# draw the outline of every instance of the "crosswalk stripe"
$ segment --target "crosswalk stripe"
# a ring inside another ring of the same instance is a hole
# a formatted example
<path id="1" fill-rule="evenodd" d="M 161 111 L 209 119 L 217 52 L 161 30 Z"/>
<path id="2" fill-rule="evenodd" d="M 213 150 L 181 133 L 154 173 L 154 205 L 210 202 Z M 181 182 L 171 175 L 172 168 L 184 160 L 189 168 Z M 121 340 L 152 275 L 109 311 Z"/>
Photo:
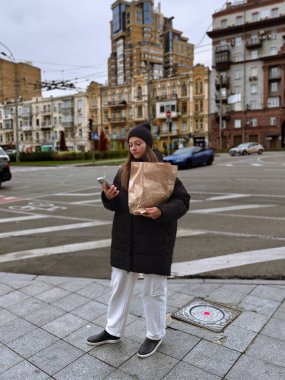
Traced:
<path id="1" fill-rule="evenodd" d="M 273 248 L 258 250 L 249 251 L 214 257 L 184 262 L 178 262 L 172 264 L 172 274 L 176 276 L 181 276 L 181 277 L 219 270 L 236 267 L 258 263 L 267 262 L 285 259 L 285 247 L 276 247 L 278 248 Z"/>
<path id="2" fill-rule="evenodd" d="M 50 227 L 38 228 L 30 229 L 26 230 L 12 231 L 4 233 L 0 233 L 0 239 L 3 238 L 31 235 L 36 234 L 55 232 L 59 231 L 77 229 L 81 228 L 85 228 L 102 225 L 111 224 L 111 222 L 107 221 L 103 221 L 97 220 L 97 221 L 81 223 L 54 226 Z"/>
<path id="3" fill-rule="evenodd" d="M 30 220 L 39 219 L 48 218 L 48 215 L 41 215 L 37 214 L 39 215 L 33 215 L 17 217 L 6 218 L 0 219 L 0 223 L 8 223 L 13 222 L 26 221 Z"/>
<path id="4" fill-rule="evenodd" d="M 45 256 L 52 255 L 62 254 L 66 253 L 77 252 L 94 249 L 110 247 L 111 243 L 111 239 L 106 239 L 102 240 L 94 241 L 66 245 L 50 247 L 45 247 L 38 249 L 36 249 L 14 252 L 6 254 L 0 256 L 0 263 L 4 262 L 15 261 L 19 260 Z M 199 230 L 178 229 L 177 237 L 182 237 L 198 235 L 205 233 L 203 230 Z"/>
<path id="5" fill-rule="evenodd" d="M 188 213 L 192 213 L 207 214 L 211 213 L 224 212 L 237 210 L 250 209 L 268 207 L 273 207 L 277 205 L 271 204 L 267 205 L 261 204 L 250 204 L 248 205 L 244 205 L 232 206 L 216 208 L 201 209 L 193 210 L 188 211 Z"/>

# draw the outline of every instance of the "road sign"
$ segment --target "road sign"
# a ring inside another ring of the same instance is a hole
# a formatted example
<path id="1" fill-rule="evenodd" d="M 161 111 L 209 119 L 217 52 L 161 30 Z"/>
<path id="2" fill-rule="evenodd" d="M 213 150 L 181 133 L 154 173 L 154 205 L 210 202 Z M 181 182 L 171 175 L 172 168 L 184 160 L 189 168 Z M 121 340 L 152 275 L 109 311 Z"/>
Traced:
<path id="1" fill-rule="evenodd" d="M 166 117 L 169 118 L 171 117 L 171 112 L 170 111 L 166 111 Z"/>

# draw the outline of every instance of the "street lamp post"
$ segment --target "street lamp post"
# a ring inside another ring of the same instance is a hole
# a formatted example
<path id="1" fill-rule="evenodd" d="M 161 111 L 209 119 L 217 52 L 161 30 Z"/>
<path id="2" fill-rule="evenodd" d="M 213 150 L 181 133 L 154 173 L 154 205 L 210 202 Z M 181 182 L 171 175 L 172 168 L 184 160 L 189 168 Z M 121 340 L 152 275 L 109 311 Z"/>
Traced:
<path id="1" fill-rule="evenodd" d="M 14 88 L 15 92 L 15 122 L 16 146 L 16 162 L 20 162 L 19 155 L 19 126 L 18 107 L 18 95 L 19 97 L 18 91 L 18 87 L 17 70 L 16 61 L 14 56 L 10 49 L 4 44 L 1 41 L 0 44 L 1 45 L 9 52 L 9 56 L 7 53 L 1 51 L 0 54 L 10 59 L 14 65 L 15 84 Z"/>

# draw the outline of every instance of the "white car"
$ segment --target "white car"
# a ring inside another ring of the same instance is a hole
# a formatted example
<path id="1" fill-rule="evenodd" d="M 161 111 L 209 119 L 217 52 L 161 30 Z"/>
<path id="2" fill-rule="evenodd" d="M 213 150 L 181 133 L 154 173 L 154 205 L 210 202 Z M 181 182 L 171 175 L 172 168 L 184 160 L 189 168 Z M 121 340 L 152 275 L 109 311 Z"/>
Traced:
<path id="1" fill-rule="evenodd" d="M 0 158 L 3 159 L 8 162 L 10 161 L 10 157 L 9 156 L 1 146 L 0 148 Z"/>
<path id="2" fill-rule="evenodd" d="M 244 143 L 230 149 L 229 152 L 231 156 L 235 156 L 236 154 L 243 155 L 248 155 L 254 153 L 261 154 L 264 152 L 264 148 L 263 145 L 255 142 L 247 142 L 249 143 Z"/>

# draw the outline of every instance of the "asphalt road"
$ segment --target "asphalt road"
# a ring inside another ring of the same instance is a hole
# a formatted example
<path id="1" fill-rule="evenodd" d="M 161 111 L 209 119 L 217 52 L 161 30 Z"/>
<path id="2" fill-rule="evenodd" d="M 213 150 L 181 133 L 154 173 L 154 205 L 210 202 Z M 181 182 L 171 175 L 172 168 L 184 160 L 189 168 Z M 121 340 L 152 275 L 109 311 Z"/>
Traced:
<path id="1" fill-rule="evenodd" d="M 217 156 L 212 166 L 179 171 L 178 175 L 185 185 L 191 195 L 191 209 L 179 222 L 178 236 L 175 249 L 173 270 L 176 274 L 197 277 L 285 279 L 285 153 L 275 153 L 267 152 L 260 156 L 231 157 L 226 154 Z M 0 271 L 99 278 L 110 278 L 109 252 L 112 212 L 104 209 L 100 199 L 100 187 L 95 178 L 105 174 L 110 182 L 119 167 L 69 166 L 53 167 L 12 167 L 13 178 L 11 182 L 4 183 L 0 189 Z"/>

